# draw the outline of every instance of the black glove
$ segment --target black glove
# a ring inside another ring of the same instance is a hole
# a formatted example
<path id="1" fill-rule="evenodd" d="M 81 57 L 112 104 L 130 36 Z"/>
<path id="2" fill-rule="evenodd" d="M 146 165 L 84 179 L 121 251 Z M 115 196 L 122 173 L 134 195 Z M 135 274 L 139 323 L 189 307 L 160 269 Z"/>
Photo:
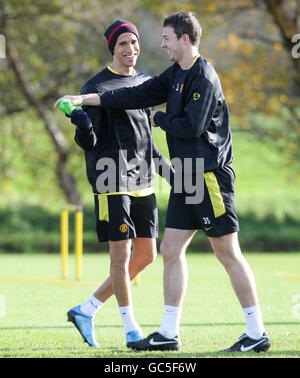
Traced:
<path id="1" fill-rule="evenodd" d="M 78 126 L 82 129 L 89 129 L 92 127 L 92 123 L 90 119 L 85 111 L 79 109 L 75 109 L 71 114 L 71 121 L 74 125 Z"/>

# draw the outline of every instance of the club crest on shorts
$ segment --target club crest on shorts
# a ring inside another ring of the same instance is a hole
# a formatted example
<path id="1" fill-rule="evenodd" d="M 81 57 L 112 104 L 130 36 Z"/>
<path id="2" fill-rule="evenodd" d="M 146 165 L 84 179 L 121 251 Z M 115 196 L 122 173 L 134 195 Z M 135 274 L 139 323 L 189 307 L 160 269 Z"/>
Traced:
<path id="1" fill-rule="evenodd" d="M 120 226 L 120 231 L 123 233 L 127 232 L 128 228 L 128 225 L 124 223 Z"/>

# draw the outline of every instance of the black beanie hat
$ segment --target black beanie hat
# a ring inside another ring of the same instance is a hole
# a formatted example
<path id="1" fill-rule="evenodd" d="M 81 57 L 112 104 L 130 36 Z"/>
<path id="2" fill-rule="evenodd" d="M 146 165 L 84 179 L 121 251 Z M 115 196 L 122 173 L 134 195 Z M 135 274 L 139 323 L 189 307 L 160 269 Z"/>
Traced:
<path id="1" fill-rule="evenodd" d="M 125 20 L 117 20 L 107 28 L 104 34 L 107 40 L 107 45 L 112 54 L 113 54 L 114 47 L 118 37 L 123 33 L 129 32 L 134 33 L 137 37 L 139 40 L 139 34 L 137 29 L 134 24 L 131 23 Z"/>

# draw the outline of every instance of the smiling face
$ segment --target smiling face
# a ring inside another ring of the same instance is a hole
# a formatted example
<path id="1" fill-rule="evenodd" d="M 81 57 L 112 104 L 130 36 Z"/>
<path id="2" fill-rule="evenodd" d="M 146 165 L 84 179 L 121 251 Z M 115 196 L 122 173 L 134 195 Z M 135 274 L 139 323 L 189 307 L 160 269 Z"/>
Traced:
<path id="1" fill-rule="evenodd" d="M 177 38 L 177 36 L 174 31 L 173 27 L 169 26 L 165 26 L 167 27 L 163 27 L 163 30 L 161 47 L 166 49 L 170 60 L 176 62 L 178 62 L 182 60 L 184 49 L 183 51 L 184 44 L 183 37 Z"/>
<path id="2" fill-rule="evenodd" d="M 121 34 L 118 38 L 115 45 L 113 55 L 113 62 L 116 66 L 124 69 L 129 68 L 135 66 L 140 52 L 139 42 L 135 34 L 128 32 Z"/>

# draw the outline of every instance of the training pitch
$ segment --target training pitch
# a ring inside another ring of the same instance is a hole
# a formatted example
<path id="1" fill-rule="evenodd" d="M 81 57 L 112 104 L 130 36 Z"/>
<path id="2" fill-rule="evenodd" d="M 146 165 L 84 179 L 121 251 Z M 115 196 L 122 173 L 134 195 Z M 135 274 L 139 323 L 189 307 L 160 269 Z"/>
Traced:
<path id="1" fill-rule="evenodd" d="M 181 336 L 182 348 L 180 352 L 135 352 L 126 348 L 123 327 L 115 298 L 110 298 L 95 318 L 95 332 L 101 349 L 97 350 L 88 347 L 72 324 L 67 322 L 66 312 L 72 307 L 82 302 L 91 295 L 109 273 L 109 260 L 107 252 L 100 254 L 86 254 L 83 258 L 83 275 L 80 281 L 75 280 L 75 266 L 74 255 L 70 255 L 68 279 L 61 279 L 60 255 L 41 255 L 28 254 L 16 255 L 0 254 L 0 358 L 32 358 L 36 357 L 61 358 L 97 357 L 108 358 L 162 357 L 173 358 L 248 357 L 263 358 L 267 357 L 282 358 L 300 357 L 300 253 L 250 253 L 245 255 L 255 274 L 264 321 L 272 342 L 270 351 L 263 354 L 251 353 L 228 355 L 218 351 L 229 346 L 245 331 L 244 317 L 224 269 L 212 254 L 188 253 L 189 275 L 189 282 L 181 320 Z M 158 329 L 163 313 L 162 268 L 162 259 L 159 253 L 157 260 L 142 273 L 139 285 L 132 284 L 135 315 L 146 336 Z"/>

